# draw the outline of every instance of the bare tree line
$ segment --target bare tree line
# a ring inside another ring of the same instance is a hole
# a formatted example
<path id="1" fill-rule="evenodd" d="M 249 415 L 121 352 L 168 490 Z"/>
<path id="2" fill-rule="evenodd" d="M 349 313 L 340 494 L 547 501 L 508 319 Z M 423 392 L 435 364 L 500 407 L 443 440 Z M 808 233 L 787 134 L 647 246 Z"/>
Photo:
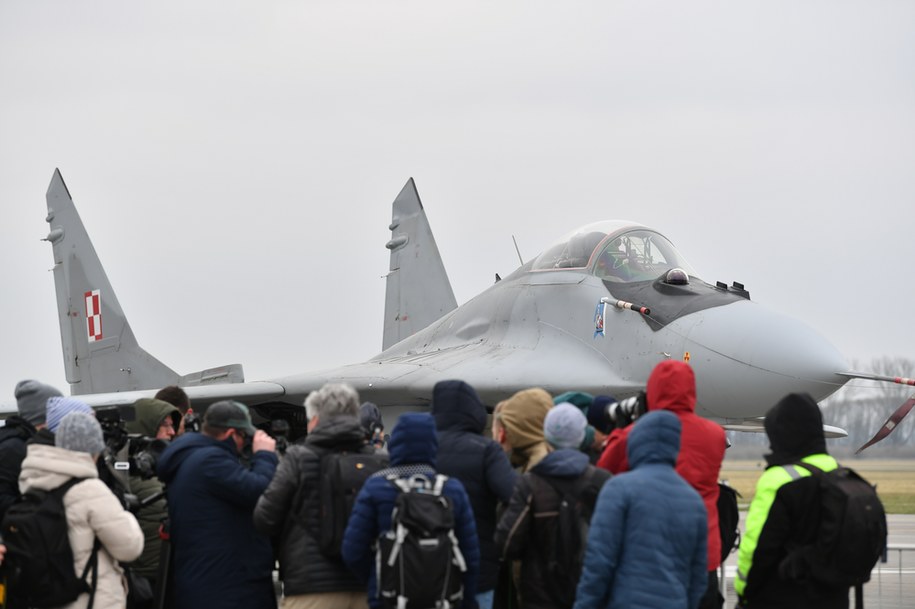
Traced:
<path id="1" fill-rule="evenodd" d="M 853 379 L 844 387 L 821 403 L 824 423 L 846 430 L 849 437 L 828 440 L 829 451 L 846 456 L 854 454 L 855 450 L 869 440 L 882 426 L 890 415 L 914 393 L 915 389 L 909 386 Z M 862 457 L 915 456 L 915 413 L 910 413 L 889 436 L 860 455 Z M 851 369 L 889 376 L 915 377 L 915 361 L 901 357 L 881 357 L 866 363 L 852 361 Z M 765 434 L 734 432 L 729 432 L 728 436 L 733 445 L 729 453 L 738 456 L 755 456 L 765 452 L 768 445 Z"/>

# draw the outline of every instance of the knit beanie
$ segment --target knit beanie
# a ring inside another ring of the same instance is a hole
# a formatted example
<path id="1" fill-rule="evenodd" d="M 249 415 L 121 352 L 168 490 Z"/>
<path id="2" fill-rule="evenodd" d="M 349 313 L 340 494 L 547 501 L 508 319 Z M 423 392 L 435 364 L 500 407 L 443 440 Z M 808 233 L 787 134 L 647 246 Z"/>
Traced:
<path id="1" fill-rule="evenodd" d="M 94 416 L 81 412 L 74 411 L 69 413 L 60 420 L 55 435 L 55 445 L 68 450 L 93 454 L 102 452 L 105 447 L 101 426 Z"/>
<path id="2" fill-rule="evenodd" d="M 607 407 L 611 404 L 617 401 L 615 397 L 604 395 L 597 395 L 594 399 L 589 408 L 587 414 L 587 420 L 591 425 L 605 433 L 612 429 L 614 425 L 607 412 Z"/>
<path id="3" fill-rule="evenodd" d="M 803 393 L 788 394 L 767 412 L 764 421 L 765 430 L 769 440 L 772 453 L 765 455 L 768 465 L 782 465 L 795 462 L 811 454 L 827 453 L 823 425 L 822 414 L 817 404 L 809 394 Z"/>
<path id="4" fill-rule="evenodd" d="M 555 397 L 553 401 L 556 405 L 567 402 L 577 407 L 587 416 L 589 409 L 593 402 L 593 396 L 589 393 L 577 391 L 568 391 Z M 585 429 L 585 434 L 579 449 L 585 452 L 589 451 L 594 442 L 595 432 L 596 426 L 589 421 Z"/>
<path id="5" fill-rule="evenodd" d="M 47 407 L 47 426 L 48 430 L 55 433 L 63 418 L 70 413 L 77 412 L 90 415 L 94 415 L 92 408 L 82 401 L 76 398 L 70 397 L 54 397 L 48 400 Z"/>
<path id="6" fill-rule="evenodd" d="M 377 405 L 371 402 L 365 402 L 360 405 L 360 425 L 369 437 L 377 428 L 383 430 L 384 426 L 381 413 Z"/>
<path id="7" fill-rule="evenodd" d="M 61 392 L 54 388 L 35 380 L 22 380 L 16 386 L 14 392 L 20 416 L 34 426 L 45 422 L 47 402 L 49 398 L 62 396 Z"/>
<path id="8" fill-rule="evenodd" d="M 556 448 L 561 449 L 566 448 L 575 449 L 579 448 L 585 436 L 585 429 L 588 423 L 585 416 L 578 407 L 568 402 L 564 402 L 555 406 L 548 411 L 544 420 L 544 435 L 547 442 Z"/>

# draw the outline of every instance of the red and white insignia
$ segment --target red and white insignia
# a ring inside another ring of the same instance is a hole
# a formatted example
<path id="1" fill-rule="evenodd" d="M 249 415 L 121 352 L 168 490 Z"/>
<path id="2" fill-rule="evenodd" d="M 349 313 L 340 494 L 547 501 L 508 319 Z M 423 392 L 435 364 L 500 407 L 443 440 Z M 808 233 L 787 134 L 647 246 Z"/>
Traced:
<path id="1" fill-rule="evenodd" d="M 100 291 L 97 289 L 84 294 L 86 309 L 88 340 L 90 343 L 98 341 L 103 338 L 101 320 Z"/>

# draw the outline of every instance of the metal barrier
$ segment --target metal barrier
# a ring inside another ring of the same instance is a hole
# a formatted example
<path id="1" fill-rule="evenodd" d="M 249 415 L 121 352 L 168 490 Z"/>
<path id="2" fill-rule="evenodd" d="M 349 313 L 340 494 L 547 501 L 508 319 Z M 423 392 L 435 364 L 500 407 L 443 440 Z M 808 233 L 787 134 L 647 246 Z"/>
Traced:
<path id="1" fill-rule="evenodd" d="M 871 580 L 865 586 L 865 598 L 869 597 L 876 600 L 876 606 L 880 607 L 886 609 L 892 609 L 915 606 L 915 600 L 912 595 L 915 591 L 915 559 L 911 553 L 915 551 L 915 544 L 890 544 L 886 549 L 883 557 L 877 564 L 871 575 Z M 875 606 L 873 602 L 868 606 Z"/>
<path id="2" fill-rule="evenodd" d="M 892 544 L 887 546 L 883 556 L 872 572 L 870 581 L 864 585 L 865 608 L 878 607 L 882 609 L 912 609 L 915 605 L 915 544 Z M 736 575 L 736 566 L 723 564 L 719 570 L 719 581 L 721 592 L 726 600 L 725 607 L 735 607 L 736 597 L 733 586 L 733 580 Z M 850 593 L 850 607 L 854 607 L 854 589 Z"/>

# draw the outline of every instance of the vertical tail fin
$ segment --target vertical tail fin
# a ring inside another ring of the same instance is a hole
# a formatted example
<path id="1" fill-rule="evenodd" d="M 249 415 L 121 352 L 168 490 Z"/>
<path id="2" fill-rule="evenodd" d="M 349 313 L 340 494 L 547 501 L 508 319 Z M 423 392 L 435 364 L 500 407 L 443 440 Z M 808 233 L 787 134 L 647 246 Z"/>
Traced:
<path id="1" fill-rule="evenodd" d="M 51 230 L 46 238 L 52 245 L 54 261 L 54 276 L 66 378 L 74 395 L 158 388 L 179 382 L 179 375 L 143 350 L 138 344 L 73 203 L 59 170 L 55 170 L 47 192 L 48 222 Z"/>
<path id="2" fill-rule="evenodd" d="M 390 269 L 386 283 L 385 315 L 383 341 L 383 350 L 424 328 L 457 306 L 453 291 L 413 180 L 410 178 L 394 201 L 391 226 L 392 237 L 386 246 L 390 251 Z"/>

